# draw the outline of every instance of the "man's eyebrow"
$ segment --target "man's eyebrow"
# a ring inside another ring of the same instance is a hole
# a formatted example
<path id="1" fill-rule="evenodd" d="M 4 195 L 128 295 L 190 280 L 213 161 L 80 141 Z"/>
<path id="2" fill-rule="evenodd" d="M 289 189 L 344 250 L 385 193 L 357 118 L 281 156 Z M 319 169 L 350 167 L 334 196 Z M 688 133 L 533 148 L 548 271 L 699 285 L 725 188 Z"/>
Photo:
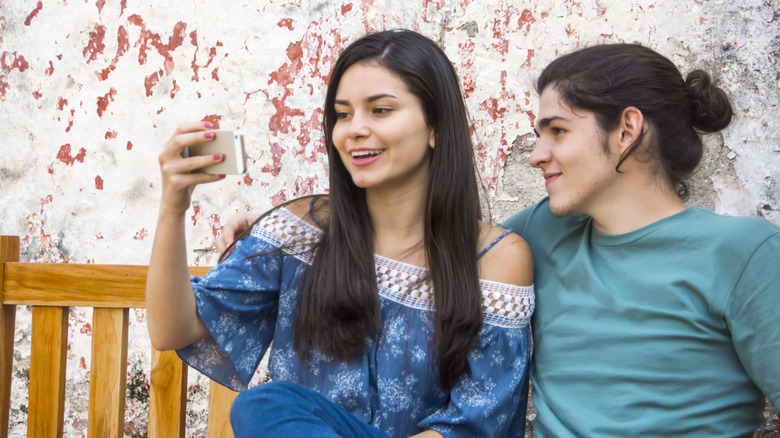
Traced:
<path id="1" fill-rule="evenodd" d="M 540 129 L 544 129 L 546 127 L 551 123 L 556 120 L 566 120 L 566 119 L 560 116 L 551 116 L 553 117 L 544 118 L 540 119 L 537 123 L 537 127 Z"/>
<path id="2" fill-rule="evenodd" d="M 367 98 L 366 101 L 370 103 L 383 98 L 397 98 L 397 96 L 387 93 L 383 93 L 379 94 L 373 95 Z M 340 105 L 350 105 L 349 101 L 336 99 L 333 104 Z"/>

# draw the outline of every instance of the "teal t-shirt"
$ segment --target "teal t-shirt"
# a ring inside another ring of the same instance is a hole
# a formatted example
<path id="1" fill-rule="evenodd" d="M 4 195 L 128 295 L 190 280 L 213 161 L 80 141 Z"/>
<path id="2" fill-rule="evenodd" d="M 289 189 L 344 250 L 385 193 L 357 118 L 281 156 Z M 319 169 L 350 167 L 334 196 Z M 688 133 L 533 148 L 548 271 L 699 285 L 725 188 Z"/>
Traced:
<path id="1" fill-rule="evenodd" d="M 633 232 L 609 236 L 594 229 L 590 216 L 555 217 L 546 199 L 508 219 L 504 224 L 525 238 L 533 251 L 535 266 L 536 308 L 533 320 L 534 357 L 531 372 L 534 404 L 537 410 L 534 431 L 538 437 L 662 436 L 667 437 L 718 437 L 751 436 L 762 423 L 763 392 L 778 411 L 780 403 L 780 228 L 761 218 L 727 217 L 693 207 Z"/>

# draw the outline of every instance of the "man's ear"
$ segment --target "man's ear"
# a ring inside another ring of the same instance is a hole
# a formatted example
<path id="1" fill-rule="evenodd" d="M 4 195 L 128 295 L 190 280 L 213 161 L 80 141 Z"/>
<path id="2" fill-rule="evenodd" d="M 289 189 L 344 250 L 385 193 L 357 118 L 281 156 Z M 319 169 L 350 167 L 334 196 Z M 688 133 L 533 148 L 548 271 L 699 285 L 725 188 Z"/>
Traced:
<path id="1" fill-rule="evenodd" d="M 641 111 L 637 108 L 632 106 L 624 109 L 620 117 L 617 130 L 620 156 L 630 153 L 630 150 L 640 146 L 640 144 L 634 144 L 642 141 L 645 134 L 647 134 L 644 117 Z"/>

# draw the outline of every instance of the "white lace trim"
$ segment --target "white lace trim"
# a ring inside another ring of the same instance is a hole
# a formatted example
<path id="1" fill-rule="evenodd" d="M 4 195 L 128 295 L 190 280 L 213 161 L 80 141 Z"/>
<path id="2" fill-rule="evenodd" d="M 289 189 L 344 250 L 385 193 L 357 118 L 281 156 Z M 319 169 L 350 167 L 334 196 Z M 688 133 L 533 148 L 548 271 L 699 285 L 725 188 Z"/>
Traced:
<path id="1" fill-rule="evenodd" d="M 432 290 L 428 282 L 422 281 L 428 272 L 426 268 L 375 255 L 375 262 L 379 294 L 383 297 L 408 307 L 430 311 L 434 309 Z M 251 234 L 256 237 L 268 242 L 275 247 L 285 246 L 285 253 L 295 257 L 308 264 L 312 261 L 311 249 L 322 234 L 321 230 L 305 221 L 285 208 L 278 208 L 261 220 L 254 228 Z M 527 326 L 533 312 L 535 303 L 533 286 L 517 286 L 485 280 L 480 280 L 483 302 L 483 313 L 484 323 L 496 326 L 512 328 Z"/>

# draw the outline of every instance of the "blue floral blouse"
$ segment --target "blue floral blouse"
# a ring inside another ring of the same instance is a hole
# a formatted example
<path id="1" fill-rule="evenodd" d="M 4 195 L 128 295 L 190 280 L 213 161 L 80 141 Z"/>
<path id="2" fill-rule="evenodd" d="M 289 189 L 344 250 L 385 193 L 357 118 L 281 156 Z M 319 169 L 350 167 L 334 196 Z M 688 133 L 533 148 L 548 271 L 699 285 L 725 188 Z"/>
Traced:
<path id="1" fill-rule="evenodd" d="M 529 359 L 531 347 L 529 321 L 534 308 L 533 286 L 522 287 L 480 280 L 483 299 L 484 323 L 468 358 L 470 371 L 463 374 L 449 392 L 440 388 L 432 344 L 434 311 L 430 286 L 417 280 L 425 275 L 427 269 L 375 255 L 382 324 L 377 340 L 368 339 L 368 346 L 361 360 L 342 362 L 313 351 L 309 362 L 301 363 L 292 346 L 299 280 L 311 261 L 311 254 L 299 250 L 310 248 L 322 231 L 284 208 L 279 208 L 259 222 L 248 237 L 239 241 L 231 255 L 202 278 L 192 277 L 198 312 L 212 335 L 178 351 L 179 356 L 192 367 L 234 390 L 245 390 L 270 343 L 269 371 L 272 379 L 295 382 L 315 390 L 360 418 L 395 437 L 405 437 L 431 428 L 447 437 L 522 437 L 524 431 Z M 269 252 L 292 243 L 292 248 L 280 254 L 246 258 L 251 255 Z"/>

